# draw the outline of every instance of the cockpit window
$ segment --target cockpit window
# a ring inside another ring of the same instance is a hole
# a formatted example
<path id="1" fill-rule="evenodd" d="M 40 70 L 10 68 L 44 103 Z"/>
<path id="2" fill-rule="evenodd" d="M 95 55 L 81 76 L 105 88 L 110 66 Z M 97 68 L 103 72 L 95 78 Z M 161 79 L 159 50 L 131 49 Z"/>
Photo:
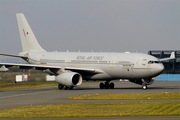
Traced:
<path id="1" fill-rule="evenodd" d="M 152 61 L 149 61 L 148 64 L 152 64 Z"/>
<path id="2" fill-rule="evenodd" d="M 149 61 L 148 64 L 161 64 L 161 61 Z"/>
<path id="3" fill-rule="evenodd" d="M 154 61 L 154 63 L 159 63 L 159 61 Z"/>

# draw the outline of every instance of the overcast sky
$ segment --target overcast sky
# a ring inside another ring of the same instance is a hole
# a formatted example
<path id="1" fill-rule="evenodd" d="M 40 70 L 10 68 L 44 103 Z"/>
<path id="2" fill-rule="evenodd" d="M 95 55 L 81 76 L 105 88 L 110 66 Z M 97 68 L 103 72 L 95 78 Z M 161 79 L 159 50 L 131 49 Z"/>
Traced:
<path id="1" fill-rule="evenodd" d="M 0 0 L 0 53 L 7 53 L 16 54 L 22 51 L 15 13 L 23 13 L 28 21 L 36 37 L 43 48 L 48 51 L 67 51 L 65 50 L 74 51 L 100 51 L 123 52 L 127 51 L 134 52 L 139 52 L 146 53 L 150 50 L 163 50 L 180 49 L 180 0 Z"/>

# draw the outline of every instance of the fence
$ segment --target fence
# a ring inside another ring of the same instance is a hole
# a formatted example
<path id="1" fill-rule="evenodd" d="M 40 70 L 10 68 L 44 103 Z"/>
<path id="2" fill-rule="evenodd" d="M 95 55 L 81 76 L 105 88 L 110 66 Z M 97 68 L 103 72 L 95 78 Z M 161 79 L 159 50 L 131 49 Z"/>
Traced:
<path id="1" fill-rule="evenodd" d="M 155 78 L 155 80 L 160 81 L 179 81 L 180 79 L 180 74 L 161 74 Z"/>

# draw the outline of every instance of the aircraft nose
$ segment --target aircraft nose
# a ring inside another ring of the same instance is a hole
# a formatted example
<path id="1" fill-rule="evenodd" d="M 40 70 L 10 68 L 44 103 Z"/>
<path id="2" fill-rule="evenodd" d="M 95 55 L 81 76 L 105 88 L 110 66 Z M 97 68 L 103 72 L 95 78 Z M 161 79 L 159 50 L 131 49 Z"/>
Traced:
<path id="1" fill-rule="evenodd" d="M 156 64 L 155 67 L 154 65 L 152 70 L 151 68 L 151 74 L 154 76 L 156 76 L 160 74 L 160 72 L 161 74 L 164 69 L 164 65 L 162 64 Z"/>
<path id="2" fill-rule="evenodd" d="M 164 65 L 162 64 L 161 63 L 158 67 L 158 71 L 161 73 L 164 69 Z"/>
<path id="3" fill-rule="evenodd" d="M 157 65 L 155 72 L 156 74 L 160 74 L 164 69 L 164 65 L 162 64 L 158 64 L 160 65 Z"/>

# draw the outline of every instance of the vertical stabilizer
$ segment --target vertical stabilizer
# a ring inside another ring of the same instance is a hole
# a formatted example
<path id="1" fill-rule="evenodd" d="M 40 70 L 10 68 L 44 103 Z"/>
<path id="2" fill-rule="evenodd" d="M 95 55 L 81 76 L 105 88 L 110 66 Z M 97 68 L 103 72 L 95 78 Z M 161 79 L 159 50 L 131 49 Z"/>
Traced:
<path id="1" fill-rule="evenodd" d="M 34 34 L 29 25 L 24 15 L 25 14 L 19 13 L 17 14 L 16 15 L 18 24 L 20 36 L 22 45 L 23 52 L 26 52 L 31 50 L 34 51 L 40 51 L 45 52 L 45 51 L 39 44 L 35 36 L 34 35 Z"/>

